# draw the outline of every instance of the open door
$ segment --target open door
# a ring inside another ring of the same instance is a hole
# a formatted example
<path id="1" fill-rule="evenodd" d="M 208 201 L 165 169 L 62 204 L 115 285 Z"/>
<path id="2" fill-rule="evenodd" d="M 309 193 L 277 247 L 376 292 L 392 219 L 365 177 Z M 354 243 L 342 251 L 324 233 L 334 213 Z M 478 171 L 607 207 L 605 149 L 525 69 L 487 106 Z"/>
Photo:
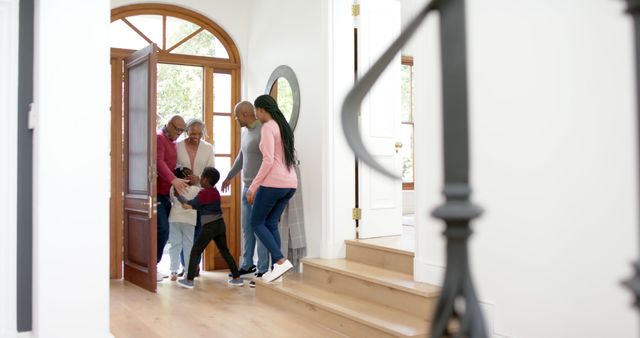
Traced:
<path id="1" fill-rule="evenodd" d="M 156 219 L 156 100 L 157 46 L 153 44 L 125 58 L 124 67 L 124 186 L 124 279 L 152 292 L 156 291 L 157 230 Z"/>
<path id="2" fill-rule="evenodd" d="M 371 91 L 365 98 L 362 104 L 360 119 L 360 127 L 364 143 L 376 160 L 390 170 L 400 174 L 402 170 L 401 157 L 395 144 L 401 139 L 399 134 L 401 125 L 401 57 L 397 54 L 396 59 L 381 76 Z M 359 223 L 359 238 L 367 238 L 402 234 L 402 180 L 390 179 L 374 171 L 362 163 L 358 163 L 358 193 L 361 216 Z M 384 51 L 400 33 L 400 3 L 396 0 L 360 0 L 360 24 L 357 37 L 358 77 L 363 76 Z"/>

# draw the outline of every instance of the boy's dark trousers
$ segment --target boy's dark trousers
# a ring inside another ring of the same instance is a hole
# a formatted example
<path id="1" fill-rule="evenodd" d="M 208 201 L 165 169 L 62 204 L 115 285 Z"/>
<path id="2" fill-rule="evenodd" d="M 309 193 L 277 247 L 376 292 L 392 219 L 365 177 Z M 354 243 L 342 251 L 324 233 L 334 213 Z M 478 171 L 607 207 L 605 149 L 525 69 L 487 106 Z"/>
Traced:
<path id="1" fill-rule="evenodd" d="M 210 241 L 213 240 L 224 259 L 229 267 L 234 278 L 239 277 L 237 266 L 227 246 L 226 233 L 226 227 L 223 219 L 222 218 L 203 225 L 201 231 L 192 248 L 190 255 L 187 277 L 188 280 L 193 280 L 198 262 L 196 257 L 200 256 Z"/>

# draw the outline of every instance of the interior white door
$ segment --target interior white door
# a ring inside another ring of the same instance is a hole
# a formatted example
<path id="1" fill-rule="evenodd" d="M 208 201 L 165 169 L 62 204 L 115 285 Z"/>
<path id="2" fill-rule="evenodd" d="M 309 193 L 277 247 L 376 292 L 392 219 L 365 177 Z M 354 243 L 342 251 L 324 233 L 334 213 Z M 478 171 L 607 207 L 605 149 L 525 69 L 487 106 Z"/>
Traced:
<path id="1" fill-rule="evenodd" d="M 400 174 L 402 169 L 401 156 L 396 152 L 395 145 L 400 139 L 401 77 L 401 59 L 398 53 L 395 61 L 386 69 L 370 92 L 363 101 L 360 118 L 360 128 L 365 145 L 376 160 L 389 169 Z M 402 233 L 402 183 L 400 179 L 390 179 L 359 163 L 358 173 L 359 203 L 362 213 L 359 225 L 359 238 L 366 238 L 397 235 Z M 376 60 L 399 34 L 401 29 L 400 16 L 400 2 L 396 0 L 360 0 L 360 13 L 357 44 L 358 66 L 358 77 L 363 76 Z"/>

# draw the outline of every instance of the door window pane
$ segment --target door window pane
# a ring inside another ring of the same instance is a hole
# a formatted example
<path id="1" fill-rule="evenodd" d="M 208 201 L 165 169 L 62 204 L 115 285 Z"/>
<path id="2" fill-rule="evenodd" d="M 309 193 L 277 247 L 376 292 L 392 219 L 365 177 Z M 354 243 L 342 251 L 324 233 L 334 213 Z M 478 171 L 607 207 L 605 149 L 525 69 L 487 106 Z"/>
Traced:
<path id="1" fill-rule="evenodd" d="M 139 192 L 143 193 L 148 191 L 147 178 L 148 136 L 147 124 L 148 104 L 148 62 L 145 62 L 133 67 L 129 71 L 129 115 L 128 138 L 128 168 L 129 192 Z"/>
<path id="2" fill-rule="evenodd" d="M 413 150 L 413 124 L 402 124 L 401 128 L 402 142 L 403 146 L 400 150 L 400 154 L 402 157 L 402 175 L 403 183 L 407 183 L 414 182 Z"/>
<path id="3" fill-rule="evenodd" d="M 157 125 L 158 129 L 165 125 L 170 117 L 177 114 L 183 117 L 186 122 L 193 118 L 203 119 L 203 67 L 166 64 L 158 64 L 157 91 Z"/>
<path id="4" fill-rule="evenodd" d="M 401 72 L 401 84 L 402 92 L 401 96 L 402 106 L 401 115 L 402 121 L 409 122 L 413 122 L 412 118 L 413 102 L 412 98 L 413 88 L 413 84 L 412 71 L 413 67 L 409 65 L 402 65 Z"/>
<path id="5" fill-rule="evenodd" d="M 221 154 L 231 154 L 231 116 L 219 116 L 217 115 L 213 117 L 213 139 L 216 153 Z"/>
<path id="6" fill-rule="evenodd" d="M 217 185 L 216 186 L 217 188 L 223 196 L 228 196 L 232 193 L 230 188 L 227 192 L 222 192 L 221 187 L 221 185 L 224 180 L 227 176 L 230 170 L 231 163 L 230 161 L 230 157 L 220 157 L 216 156 L 215 159 L 215 165 L 216 169 L 220 172 L 220 179 Z"/>
<path id="7" fill-rule="evenodd" d="M 221 113 L 231 113 L 231 75 L 222 73 L 215 73 L 213 79 L 214 100 L 213 111 Z"/>

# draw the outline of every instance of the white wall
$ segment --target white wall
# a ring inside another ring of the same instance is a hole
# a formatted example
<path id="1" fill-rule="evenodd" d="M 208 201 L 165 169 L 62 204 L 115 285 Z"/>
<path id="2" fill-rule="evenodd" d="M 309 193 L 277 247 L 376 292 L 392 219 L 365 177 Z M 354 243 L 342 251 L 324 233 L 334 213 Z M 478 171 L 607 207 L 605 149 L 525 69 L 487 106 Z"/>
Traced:
<path id="1" fill-rule="evenodd" d="M 280 1 L 276 7 L 271 0 L 252 1 L 251 10 L 248 55 L 249 64 L 245 68 L 248 78 L 248 94 L 245 98 L 251 100 L 265 92 L 266 83 L 272 71 L 278 66 L 284 64 L 290 66 L 297 75 L 301 94 L 300 115 L 295 132 L 297 153 L 301 163 L 302 188 L 304 192 L 305 224 L 309 256 L 333 256 L 343 245 L 344 236 L 336 233 L 351 228 L 350 208 L 354 205 L 346 203 L 336 206 L 334 196 L 342 193 L 345 199 L 353 195 L 353 180 L 349 181 L 350 175 L 348 162 L 335 162 L 335 152 L 344 147 L 340 142 L 344 143 L 338 125 L 336 107 L 341 100 L 339 90 L 334 91 L 334 84 L 344 87 L 343 72 L 334 77 L 332 69 L 346 66 L 334 55 L 342 53 L 347 61 L 353 59 L 348 49 L 333 49 L 328 36 L 335 33 L 329 29 L 329 21 L 333 19 L 334 2 L 317 1 L 303 2 L 290 0 Z M 335 1 L 341 5 L 346 4 L 345 12 L 350 13 L 350 3 L 346 1 Z M 333 215 L 338 215 L 347 221 L 342 224 L 337 224 Z M 341 184 L 347 184 L 342 191 L 331 188 Z M 341 28 L 345 28 L 343 19 L 336 24 Z M 347 27 L 346 35 L 353 34 Z M 352 23 L 348 17 L 347 26 Z"/>
<path id="2" fill-rule="evenodd" d="M 249 21 L 249 8 L 252 2 L 248 0 L 209 0 L 205 1 L 199 0 L 183 0 L 179 1 L 155 0 L 111 0 L 111 9 L 133 4 L 148 3 L 159 3 L 173 5 L 185 8 L 206 16 L 217 24 L 227 32 L 237 47 L 240 54 L 242 70 L 241 76 L 242 80 L 242 91 L 243 97 L 247 92 L 246 80 L 247 78 L 245 68 L 247 64 L 247 52 L 250 22 Z"/>
<path id="3" fill-rule="evenodd" d="M 411 214 L 415 213 L 415 191 L 413 190 L 403 190 L 402 195 L 402 213 L 405 214 Z"/>
<path id="4" fill-rule="evenodd" d="M 38 106 L 34 136 L 34 334 L 39 337 L 109 337 L 109 281 L 108 268 L 109 216 L 107 207 L 95 207 L 109 205 L 109 97 L 110 85 L 108 32 L 109 22 L 109 0 L 99 0 L 84 2 L 65 0 L 40 0 L 35 3 L 35 101 Z M 69 20 L 69 8 L 83 15 L 75 15 Z"/>
<path id="5" fill-rule="evenodd" d="M 475 222 L 470 251 L 474 279 L 494 337 L 638 337 L 637 313 L 631 308 L 631 294 L 619 284 L 633 273 L 630 266 L 638 247 L 636 206 L 637 196 L 633 55 L 630 19 L 623 11 L 624 2 L 567 0 L 549 1 L 469 0 L 467 10 L 468 26 L 472 169 L 473 200 L 487 210 L 484 216 Z M 442 172 L 438 29 L 435 19 L 418 36 L 416 55 L 416 131 L 416 164 L 418 169 L 416 181 L 417 237 L 416 275 L 419 280 L 439 283 L 445 260 L 441 222 L 426 216 L 441 202 Z"/>
<path id="6" fill-rule="evenodd" d="M 16 180 L 17 172 L 17 111 L 18 79 L 18 32 L 19 7 L 17 0 L 0 0 L 0 74 L 4 74 L 0 78 L 0 129 L 0 160 L 3 164 L 0 168 L 0 228 L 0 266 L 10 274 L 9 278 L 0 278 L 0 333 L 0 338 L 15 337 L 17 333 L 16 316 L 16 280 L 14 272 L 16 271 L 17 219 L 17 206 L 16 202 L 17 192 L 17 184 Z"/>

